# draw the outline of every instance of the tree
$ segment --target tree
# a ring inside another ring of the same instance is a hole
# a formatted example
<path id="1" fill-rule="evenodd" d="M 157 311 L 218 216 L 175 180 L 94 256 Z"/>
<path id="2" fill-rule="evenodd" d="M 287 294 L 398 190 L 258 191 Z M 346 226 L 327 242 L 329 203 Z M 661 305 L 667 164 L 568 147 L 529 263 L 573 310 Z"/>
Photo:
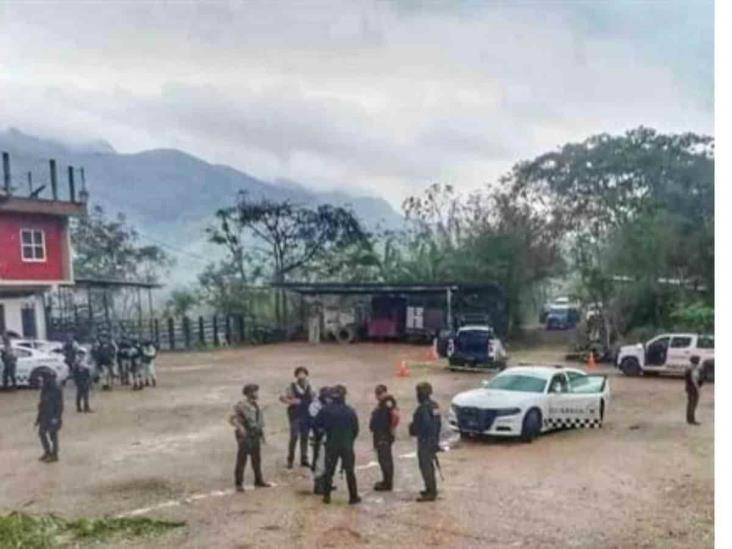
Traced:
<path id="1" fill-rule="evenodd" d="M 658 326 L 668 322 L 673 303 L 686 299 L 685 293 L 702 290 L 706 302 L 714 302 L 714 143 L 712 138 L 691 133 L 666 135 L 641 127 L 618 136 L 604 134 L 593 136 L 580 143 L 567 144 L 557 151 L 544 154 L 533 160 L 517 164 L 503 180 L 517 203 L 530 205 L 566 233 L 566 243 L 570 249 L 573 265 L 578 273 L 582 292 L 606 304 L 613 298 L 626 304 L 627 327 L 646 323 Z"/>
<path id="2" fill-rule="evenodd" d="M 323 264 L 338 257 L 339 253 L 355 245 L 366 243 L 369 238 L 354 215 L 347 209 L 326 204 L 311 208 L 294 204 L 288 201 L 274 202 L 266 199 L 252 200 L 242 191 L 234 207 L 219 210 L 216 214 L 219 226 L 208 228 L 209 237 L 212 242 L 228 247 L 231 263 L 241 266 L 239 274 L 241 280 L 245 280 L 244 257 L 249 253 L 263 260 L 273 282 L 282 283 L 292 274 L 297 273 L 307 280 L 310 267 Z M 280 323 L 286 319 L 286 306 L 283 291 L 276 291 L 275 296 L 275 307 L 276 317 Z"/>
<path id="3" fill-rule="evenodd" d="M 124 215 L 120 213 L 113 219 L 109 219 L 101 206 L 94 206 L 86 217 L 81 218 L 72 224 L 71 232 L 74 254 L 73 260 L 74 270 L 77 276 L 136 281 L 155 282 L 173 265 L 173 261 L 164 250 L 155 245 L 140 245 L 138 233 L 135 228 L 128 224 Z"/>
<path id="4" fill-rule="evenodd" d="M 188 315 L 193 308 L 197 306 L 200 300 L 199 295 L 193 290 L 186 288 L 179 288 L 172 291 L 166 305 L 171 315 L 179 317 L 184 317 Z"/>

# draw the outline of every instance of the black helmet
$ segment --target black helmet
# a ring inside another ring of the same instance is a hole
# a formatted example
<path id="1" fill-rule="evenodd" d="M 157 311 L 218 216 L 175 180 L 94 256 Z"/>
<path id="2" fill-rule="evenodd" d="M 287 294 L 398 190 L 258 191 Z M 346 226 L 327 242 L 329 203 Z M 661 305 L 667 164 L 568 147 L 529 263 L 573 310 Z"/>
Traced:
<path id="1" fill-rule="evenodd" d="M 259 390 L 259 386 L 256 384 L 245 384 L 242 390 L 242 393 L 247 396 L 249 396 L 255 393 Z"/>
<path id="2" fill-rule="evenodd" d="M 340 384 L 334 386 L 331 390 L 331 397 L 335 400 L 341 401 L 345 400 L 347 394 L 347 390 L 345 386 Z"/>

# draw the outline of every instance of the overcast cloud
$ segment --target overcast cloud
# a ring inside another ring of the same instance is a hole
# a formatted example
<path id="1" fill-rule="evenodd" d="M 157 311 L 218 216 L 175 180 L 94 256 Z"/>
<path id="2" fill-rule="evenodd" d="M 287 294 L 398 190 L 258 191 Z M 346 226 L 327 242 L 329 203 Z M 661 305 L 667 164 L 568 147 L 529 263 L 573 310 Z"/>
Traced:
<path id="1" fill-rule="evenodd" d="M 11 126 L 43 136 L 74 140 L 106 139 L 121 153 L 152 148 L 180 148 L 214 163 L 226 163 L 259 177 L 293 179 L 321 189 L 339 188 L 386 197 L 393 203 L 437 180 L 468 190 L 492 181 L 517 161 L 598 132 L 619 132 L 642 124 L 663 130 L 713 133 L 713 2 L 433 2 L 327 3 L 278 1 L 259 3 L 0 3 L 0 127 Z"/>

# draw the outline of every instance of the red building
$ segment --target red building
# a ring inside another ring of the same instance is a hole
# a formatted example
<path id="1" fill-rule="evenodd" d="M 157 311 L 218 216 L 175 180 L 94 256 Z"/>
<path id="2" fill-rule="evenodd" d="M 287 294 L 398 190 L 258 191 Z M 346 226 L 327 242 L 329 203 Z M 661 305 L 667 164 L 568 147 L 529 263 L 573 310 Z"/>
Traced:
<path id="1" fill-rule="evenodd" d="M 73 284 L 72 256 L 69 231 L 69 219 L 73 216 L 85 215 L 86 203 L 74 201 L 73 183 L 70 182 L 70 200 L 31 198 L 11 195 L 7 177 L 6 186 L 0 189 L 0 334 L 5 330 L 24 337 L 46 338 L 44 306 L 44 294 L 63 285 Z"/>

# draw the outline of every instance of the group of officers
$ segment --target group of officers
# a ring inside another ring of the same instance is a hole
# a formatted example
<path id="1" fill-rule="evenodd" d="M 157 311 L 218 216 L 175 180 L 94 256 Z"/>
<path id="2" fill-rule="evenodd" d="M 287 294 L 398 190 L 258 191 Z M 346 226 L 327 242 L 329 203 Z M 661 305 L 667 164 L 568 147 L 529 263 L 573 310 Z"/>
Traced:
<path id="1" fill-rule="evenodd" d="M 78 413 L 91 413 L 90 399 L 90 391 L 96 377 L 101 380 L 103 389 L 110 390 L 117 379 L 121 385 L 132 385 L 132 390 L 140 390 L 147 386 L 156 387 L 155 357 L 158 349 L 152 341 L 124 338 L 118 344 L 107 333 L 101 333 L 94 342 L 91 349 L 91 362 L 85 359 L 86 352 L 70 333 L 61 348 L 61 352 L 76 387 L 76 407 Z M 42 369 L 36 380 L 41 386 L 37 417 L 35 422 L 43 450 L 40 461 L 47 463 L 56 462 L 59 458 L 59 433 L 63 420 L 64 402 L 62 388 L 53 369 Z M 0 348 L 0 359 L 3 370 L 3 388 L 15 390 L 17 382 L 15 373 L 18 357 L 9 334 L 3 333 Z M 96 367 L 96 376 L 91 370 Z"/>
<path id="2" fill-rule="evenodd" d="M 286 406 L 290 430 L 287 460 L 288 470 L 294 467 L 296 449 L 299 443 L 300 466 L 312 469 L 315 494 L 322 495 L 324 503 L 330 503 L 334 477 L 339 463 L 346 478 L 350 504 L 360 503 L 355 472 L 355 441 L 359 434 L 359 421 L 355 410 L 346 403 L 347 389 L 342 385 L 321 388 L 317 393 L 310 383 L 308 369 L 301 366 L 295 369 L 293 382 L 288 385 L 280 400 Z M 234 476 L 236 491 L 243 491 L 243 476 L 246 463 L 250 457 L 256 487 L 268 487 L 261 473 L 261 446 L 265 439 L 263 414 L 259 402 L 259 385 L 248 384 L 243 387 L 244 398 L 234 406 L 229 421 L 234 428 L 238 448 Z M 441 417 L 438 404 L 431 398 L 432 386 L 424 381 L 416 385 L 416 396 L 418 404 L 409 427 L 409 434 L 417 438 L 417 454 L 419 467 L 425 486 L 416 501 L 422 502 L 434 501 L 437 496 L 435 469 L 439 464 L 438 458 Z M 398 404 L 385 385 L 379 384 L 374 389 L 376 405 L 371 415 L 369 427 L 373 437 L 373 444 L 383 478 L 373 486 L 375 491 L 392 491 L 394 486 L 394 461 L 392 451 L 399 414 Z M 310 444 L 312 448 L 311 460 L 307 459 Z"/>

